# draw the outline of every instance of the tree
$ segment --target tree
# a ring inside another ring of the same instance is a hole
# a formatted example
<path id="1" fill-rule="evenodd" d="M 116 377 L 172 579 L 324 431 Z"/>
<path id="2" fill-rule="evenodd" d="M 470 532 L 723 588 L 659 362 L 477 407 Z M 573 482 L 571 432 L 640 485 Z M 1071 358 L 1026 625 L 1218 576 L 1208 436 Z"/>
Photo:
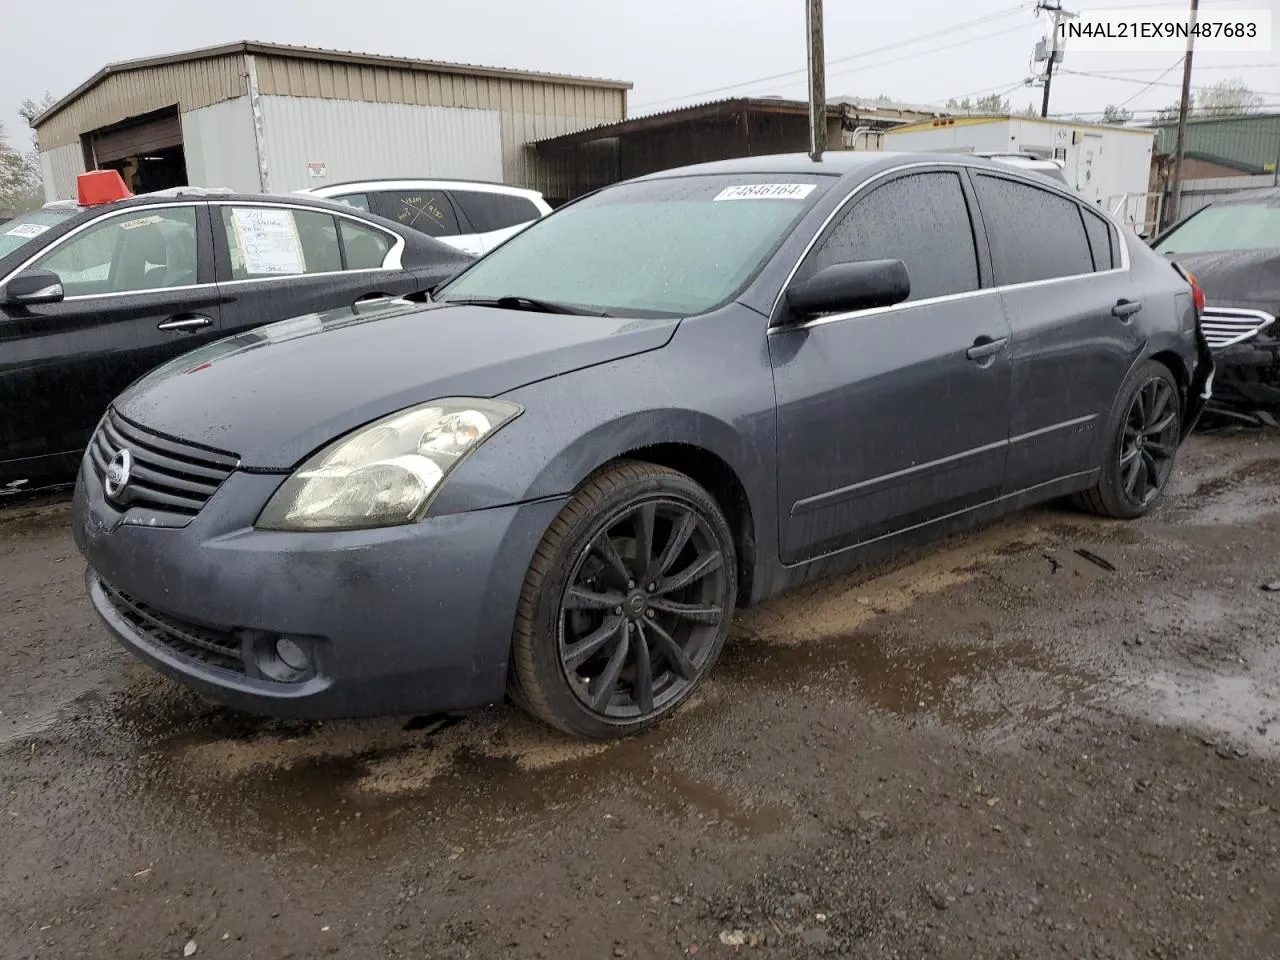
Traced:
<path id="1" fill-rule="evenodd" d="M 1133 119 L 1133 111 L 1110 104 L 1105 107 L 1102 117 L 1102 122 L 1106 124 L 1125 124 L 1129 122 Z"/>
<path id="2" fill-rule="evenodd" d="M 29 98 L 24 100 L 19 107 L 17 112 L 30 126 L 34 126 L 33 122 L 35 118 L 52 106 L 56 101 L 47 90 L 43 98 L 38 102 Z"/>
<path id="3" fill-rule="evenodd" d="M 2 124 L 0 124 L 0 216 L 11 217 L 39 207 L 43 202 L 43 191 L 39 162 L 34 152 L 22 153 L 10 145 Z"/>
<path id="4" fill-rule="evenodd" d="M 972 103 L 969 97 L 965 97 L 962 101 L 954 98 L 949 98 L 945 105 L 949 109 L 960 111 L 968 111 L 972 109 Z"/>
<path id="5" fill-rule="evenodd" d="M 1018 116 L 1038 118 L 1040 115 L 1040 108 L 1033 104 L 1029 104 L 1017 112 Z"/>
<path id="6" fill-rule="evenodd" d="M 1209 117 L 1253 113 L 1264 103 L 1264 98 L 1250 89 L 1239 77 L 1220 81 L 1200 90 L 1199 104 L 1196 110 L 1197 115 Z"/>
<path id="7" fill-rule="evenodd" d="M 1265 102 L 1263 97 L 1252 90 L 1239 78 L 1232 78 L 1201 88 L 1198 95 L 1194 90 L 1189 97 L 1188 116 L 1198 118 L 1220 117 L 1253 113 Z M 1154 122 L 1158 124 L 1177 122 L 1179 114 L 1179 101 L 1157 111 Z"/>
<path id="8" fill-rule="evenodd" d="M 999 115 L 1008 115 L 1011 110 L 1010 101 L 996 93 L 979 97 L 975 104 L 976 111 L 980 113 Z"/>

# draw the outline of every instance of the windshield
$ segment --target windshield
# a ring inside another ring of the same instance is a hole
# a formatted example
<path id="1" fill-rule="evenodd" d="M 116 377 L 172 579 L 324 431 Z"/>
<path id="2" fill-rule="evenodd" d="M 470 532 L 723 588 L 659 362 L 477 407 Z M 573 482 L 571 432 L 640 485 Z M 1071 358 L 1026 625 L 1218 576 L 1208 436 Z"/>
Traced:
<path id="1" fill-rule="evenodd" d="M 79 211 L 75 208 L 67 210 L 43 209 L 24 214 L 0 225 L 0 259 L 14 252 L 52 227 L 76 215 Z"/>
<path id="2" fill-rule="evenodd" d="M 1163 254 L 1186 254 L 1280 248 L 1280 206 L 1257 204 L 1228 204 L 1207 208 L 1188 219 L 1155 246 L 1155 252 Z"/>
<path id="3" fill-rule="evenodd" d="M 811 175 L 694 176 L 624 184 L 604 190 L 535 223 L 480 260 L 432 297 L 438 301 L 519 299 L 612 316 L 686 316 L 705 312 L 730 299 L 752 278 L 795 223 L 824 190 L 830 179 Z"/>

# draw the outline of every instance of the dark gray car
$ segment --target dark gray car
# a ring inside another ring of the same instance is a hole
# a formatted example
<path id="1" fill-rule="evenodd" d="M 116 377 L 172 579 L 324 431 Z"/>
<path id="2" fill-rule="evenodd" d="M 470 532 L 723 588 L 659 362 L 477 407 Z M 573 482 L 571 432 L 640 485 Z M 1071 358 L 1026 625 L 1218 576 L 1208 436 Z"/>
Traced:
<path id="1" fill-rule="evenodd" d="M 1191 285 L 1177 269 L 1070 194 L 1035 176 L 975 158 L 837 152 L 818 164 L 796 156 L 761 157 L 670 171 L 617 185 L 576 201 L 530 227 L 435 292 L 436 303 L 306 317 L 225 340 L 158 370 L 117 399 L 101 424 L 78 477 L 74 524 L 93 603 L 114 635 L 152 664 L 219 701 L 258 712 L 318 718 L 474 707 L 509 694 L 538 717 L 590 738 L 626 735 L 657 721 L 684 700 L 718 656 L 735 606 L 1035 502 L 1070 494 L 1103 516 L 1137 518 L 1160 500 L 1181 442 L 1202 408 L 1212 370 Z"/>

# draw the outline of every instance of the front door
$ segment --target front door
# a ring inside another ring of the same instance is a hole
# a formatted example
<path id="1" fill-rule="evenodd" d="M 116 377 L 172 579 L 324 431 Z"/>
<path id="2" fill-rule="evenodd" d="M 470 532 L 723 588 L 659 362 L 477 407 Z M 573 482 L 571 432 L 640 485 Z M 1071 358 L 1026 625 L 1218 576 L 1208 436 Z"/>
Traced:
<path id="1" fill-rule="evenodd" d="M 912 284 L 909 300 L 895 306 L 825 317 L 798 324 L 776 316 L 769 340 L 778 409 L 778 481 L 782 558 L 787 564 L 806 560 L 963 510 L 998 497 L 1003 486 L 1012 381 L 1007 346 L 1010 335 L 998 293 L 988 283 L 982 231 L 970 215 L 975 202 L 962 172 L 940 168 L 902 175 L 864 192 L 828 227 L 796 274 L 796 282 L 833 263 L 893 258 L 904 261 Z"/>
<path id="2" fill-rule="evenodd" d="M 227 335 L 289 318 L 352 306 L 359 300 L 381 296 L 401 296 L 418 291 L 422 282 L 397 264 L 386 266 L 387 258 L 397 239 L 394 235 L 359 220 L 321 210 L 271 203 L 229 202 L 212 204 L 218 265 L 217 274 L 223 303 L 222 330 Z"/>
<path id="3" fill-rule="evenodd" d="M 0 438 L 0 476 L 24 480 L 74 468 L 100 415 L 120 392 L 150 369 L 217 336 L 221 319 L 218 292 L 213 280 L 210 224 L 204 202 L 130 208 L 98 219 L 55 244 L 28 267 L 55 272 L 63 282 L 63 301 L 30 307 L 0 306 L 0 420 L 6 435 Z"/>

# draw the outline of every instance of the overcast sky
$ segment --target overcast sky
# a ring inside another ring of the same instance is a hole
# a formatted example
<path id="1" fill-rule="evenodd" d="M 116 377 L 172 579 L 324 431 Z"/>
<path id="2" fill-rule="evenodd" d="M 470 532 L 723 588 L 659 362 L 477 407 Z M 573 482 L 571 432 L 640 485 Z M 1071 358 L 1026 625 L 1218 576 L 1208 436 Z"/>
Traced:
<path id="1" fill-rule="evenodd" d="M 224 0 L 202 5 L 174 0 L 128 5 L 98 0 L 0 0 L 0 119 L 14 144 L 28 145 L 30 132 L 15 112 L 22 99 L 64 95 L 107 63 L 239 40 L 256 40 L 630 80 L 635 84 L 628 111 L 634 115 L 736 94 L 805 96 L 804 0 L 358 0 Z M 1013 0 L 826 0 L 827 92 L 927 102 L 1012 89 L 1028 74 L 1031 50 L 1047 23 Z M 1177 100 L 1180 74 L 1178 53 L 1124 54 L 1071 53 L 1069 45 L 1064 70 L 1110 74 L 1115 80 L 1061 73 L 1053 81 L 1051 112 L 1101 111 L 1105 105 L 1129 100 L 1130 109 L 1155 109 Z M 1274 37 L 1270 54 L 1197 53 L 1193 83 L 1198 86 L 1238 75 L 1280 111 L 1280 38 Z M 1202 0 L 1202 10 L 1272 9 L 1274 32 L 1280 32 L 1280 0 Z M 1070 10 L 1131 8 L 1151 13 L 1152 0 L 1065 0 Z M 1040 100 L 1040 91 L 1018 87 L 1008 92 L 1015 109 Z M 1183 1 L 1158 7 L 1185 8 Z"/>

